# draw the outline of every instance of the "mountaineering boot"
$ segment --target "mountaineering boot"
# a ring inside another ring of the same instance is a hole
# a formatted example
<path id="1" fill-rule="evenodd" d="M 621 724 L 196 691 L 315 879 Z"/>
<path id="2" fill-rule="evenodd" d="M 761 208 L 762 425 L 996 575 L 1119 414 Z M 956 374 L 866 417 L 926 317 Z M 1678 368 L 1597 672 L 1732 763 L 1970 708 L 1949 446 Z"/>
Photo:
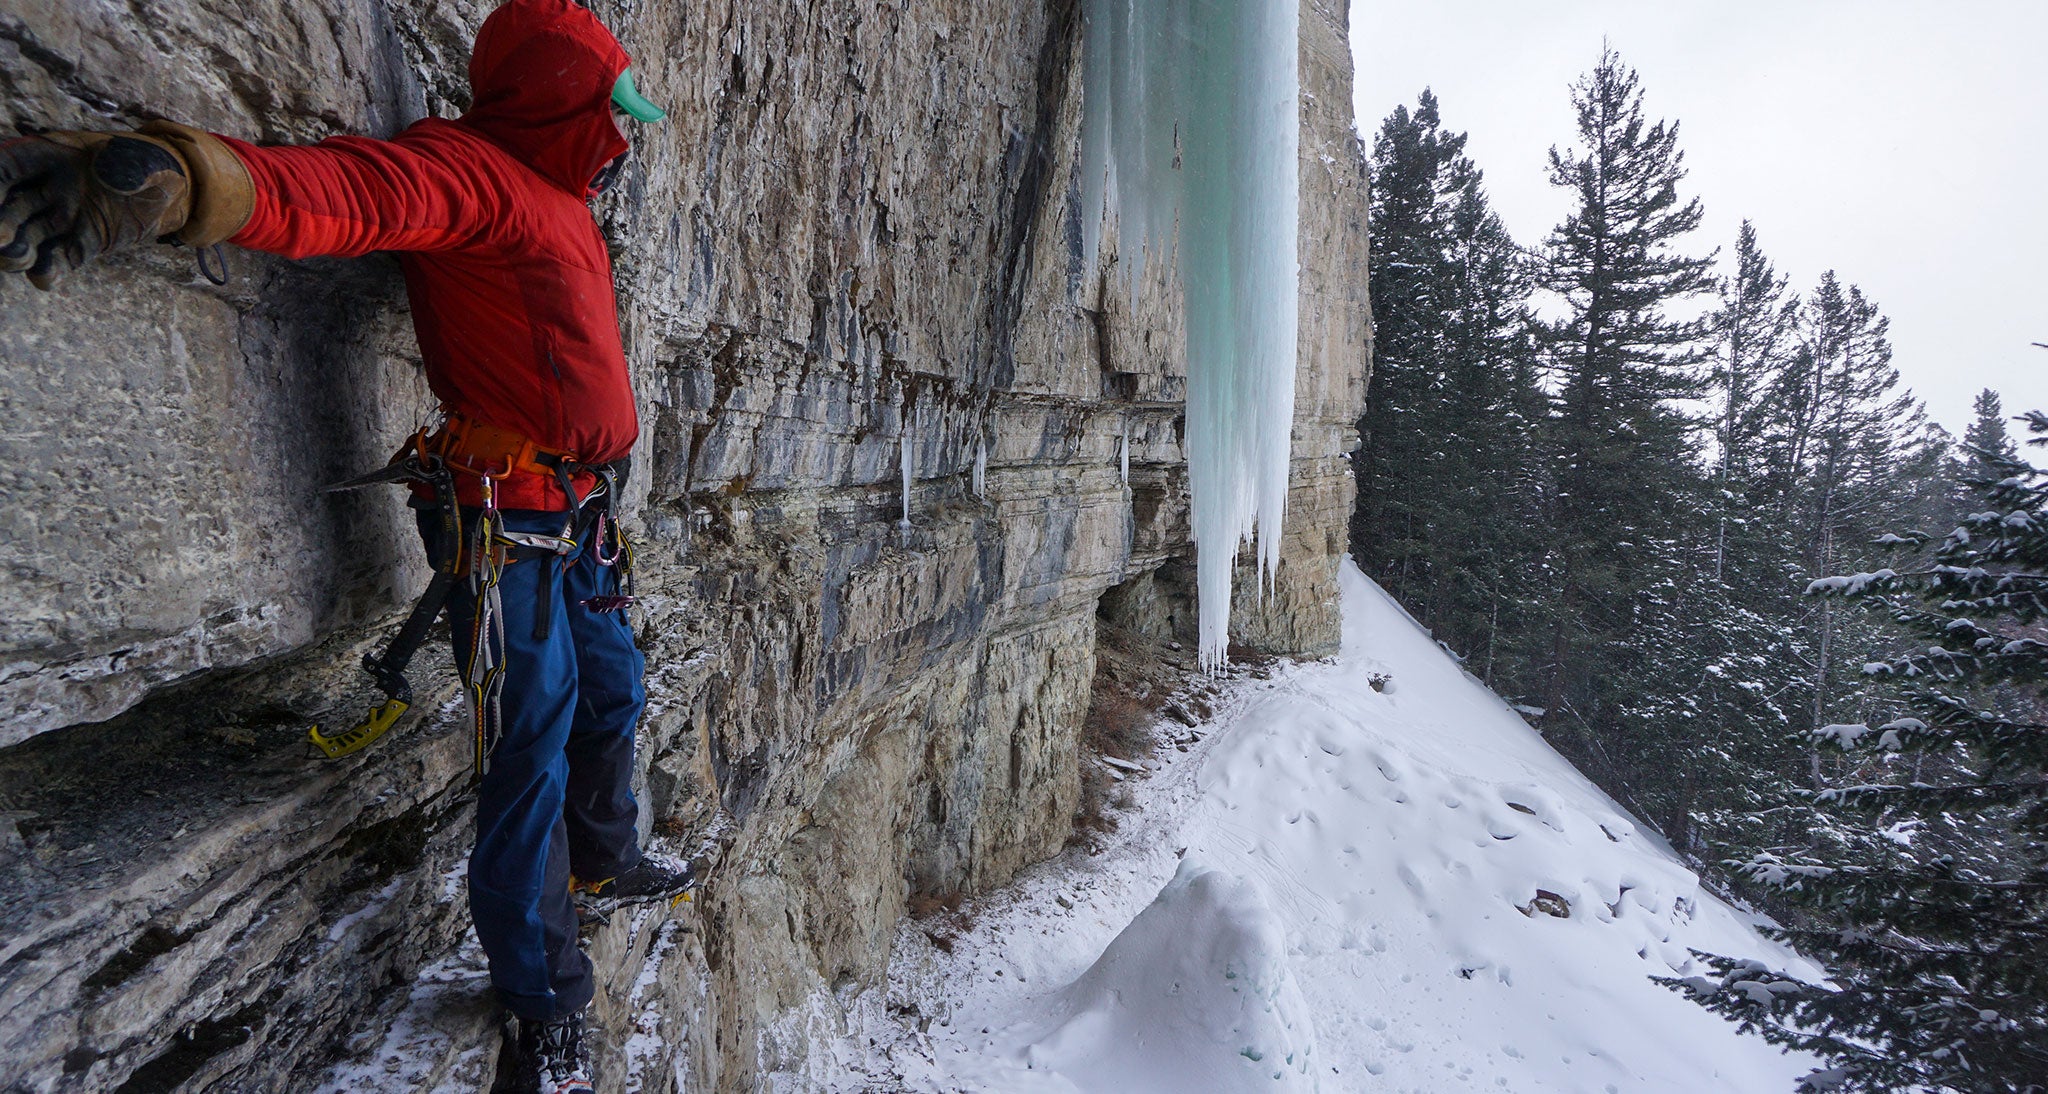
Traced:
<path id="1" fill-rule="evenodd" d="M 580 1012 L 566 1018 L 545 1022 L 520 1019 L 518 1032 L 516 1074 L 522 1085 L 530 1076 L 533 1082 L 520 1088 L 538 1094 L 595 1094 L 584 1037 L 584 1017 Z"/>
<path id="2" fill-rule="evenodd" d="M 595 895 L 629 903 L 672 897 L 688 891 L 695 877 L 694 868 L 687 862 L 655 851 L 642 854 L 641 861 L 625 873 L 601 884 Z"/>
<path id="3" fill-rule="evenodd" d="M 696 878 L 695 868 L 689 862 L 656 852 L 643 852 L 640 862 L 625 872 L 613 878 L 587 882 L 572 879 L 573 893 L 578 912 L 587 921 L 603 921 L 610 911 L 625 905 L 680 899 L 692 889 Z"/>

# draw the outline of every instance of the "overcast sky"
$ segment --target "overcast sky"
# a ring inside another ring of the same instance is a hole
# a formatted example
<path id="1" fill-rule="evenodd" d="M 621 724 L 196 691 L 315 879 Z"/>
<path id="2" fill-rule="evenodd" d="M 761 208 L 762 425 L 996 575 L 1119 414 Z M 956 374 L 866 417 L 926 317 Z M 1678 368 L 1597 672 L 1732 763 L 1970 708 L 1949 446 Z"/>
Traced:
<path id="1" fill-rule="evenodd" d="M 2048 352 L 2029 344 L 2048 341 L 2048 0 L 1352 0 L 1358 124 L 1369 140 L 1391 108 L 1433 87 L 1447 128 L 1471 133 L 1467 151 L 1485 173 L 1494 204 L 1518 242 L 1535 245 L 1567 210 L 1568 198 L 1545 182 L 1546 149 L 1574 136 L 1567 85 L 1597 59 L 1603 35 L 1641 75 L 1649 117 L 1677 119 L 1690 173 L 1683 192 L 1701 197 L 1707 214 L 1695 250 L 1719 246 L 1727 260 L 1741 218 L 1753 220 L 1765 252 L 1802 292 L 1827 268 L 1862 288 L 1891 319 L 1896 364 L 1936 418 L 1959 435 L 1979 388 L 1999 390 L 2009 413 L 2048 406 Z"/>

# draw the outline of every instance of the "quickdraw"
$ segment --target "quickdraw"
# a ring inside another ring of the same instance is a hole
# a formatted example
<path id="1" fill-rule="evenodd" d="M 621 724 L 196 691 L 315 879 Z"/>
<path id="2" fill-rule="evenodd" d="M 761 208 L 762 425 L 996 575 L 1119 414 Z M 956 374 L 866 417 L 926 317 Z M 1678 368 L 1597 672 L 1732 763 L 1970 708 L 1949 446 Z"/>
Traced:
<path id="1" fill-rule="evenodd" d="M 582 606 L 596 613 L 622 612 L 636 601 L 633 591 L 633 555 L 631 545 L 623 527 L 609 512 L 608 508 L 598 512 L 591 546 L 595 559 L 601 567 L 618 569 L 620 590 L 619 594 L 594 596 L 580 601 Z M 616 489 L 608 468 L 604 486 L 608 489 Z"/>
<path id="2" fill-rule="evenodd" d="M 505 643 L 502 627 L 503 605 L 499 587 L 507 560 L 502 517 L 495 505 L 496 476 L 482 475 L 483 502 L 470 543 L 469 587 L 475 611 L 464 681 L 475 731 L 475 769 L 479 778 L 488 771 L 489 759 L 503 730 L 500 701 L 504 679 Z"/>

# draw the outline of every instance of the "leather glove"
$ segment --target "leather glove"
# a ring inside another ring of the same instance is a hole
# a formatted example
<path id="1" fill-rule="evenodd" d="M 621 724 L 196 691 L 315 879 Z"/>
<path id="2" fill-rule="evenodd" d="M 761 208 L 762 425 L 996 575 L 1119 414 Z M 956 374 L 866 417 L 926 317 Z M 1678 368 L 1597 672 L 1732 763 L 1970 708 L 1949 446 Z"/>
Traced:
<path id="1" fill-rule="evenodd" d="M 65 271 L 84 267 L 102 254 L 170 236 L 200 248 L 222 241 L 245 225 L 253 208 L 253 189 L 246 169 L 225 144 L 208 133 L 167 122 L 151 122 L 136 133 L 60 131 L 0 141 L 0 271 L 25 271 L 38 289 L 49 289 Z"/>

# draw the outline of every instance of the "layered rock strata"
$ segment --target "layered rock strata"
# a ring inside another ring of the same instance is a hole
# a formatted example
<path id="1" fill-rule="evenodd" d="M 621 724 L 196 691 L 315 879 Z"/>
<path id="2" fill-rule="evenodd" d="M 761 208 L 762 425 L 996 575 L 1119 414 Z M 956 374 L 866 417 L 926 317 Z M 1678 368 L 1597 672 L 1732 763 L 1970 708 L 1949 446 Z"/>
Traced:
<path id="1" fill-rule="evenodd" d="M 597 1004 L 607 1069 L 652 1089 L 804 1088 L 816 1038 L 841 1032 L 843 1000 L 876 980 L 907 899 L 982 891 L 1063 845 L 1077 796 L 1076 742 L 1090 694 L 1097 613 L 1190 634 L 1178 293 L 1156 280 L 1132 299 L 1078 259 L 1079 6 L 1071 0 L 1012 4 L 599 0 L 672 122 L 642 133 L 630 175 L 601 205 L 644 422 L 631 493 L 652 697 L 639 752 L 648 837 L 717 852 L 699 900 L 662 915 L 621 916 L 590 941 L 611 988 Z M 469 748 L 450 686 L 422 690 L 425 718 L 340 764 L 307 758 L 305 724 L 354 718 L 368 698 L 355 662 L 393 623 L 425 576 L 395 496 L 320 494 L 319 486 L 375 465 L 431 412 L 394 263 L 385 258 L 292 263 L 236 252 L 228 286 L 199 281 L 187 253 L 166 248 L 104 264 L 46 295 L 0 283 L 0 604 L 0 860 L 0 1032 L 16 1090 L 296 1090 L 315 1067 L 386 1044 L 389 1020 L 463 937 Z M 25 0 L 0 13 L 0 102 L 14 125 L 102 127 L 165 115 L 256 140 L 303 141 L 338 132 L 391 133 L 416 117 L 461 110 L 467 43 L 487 4 L 406 0 L 360 5 Z M 1342 7 L 1303 5 L 1302 356 L 1286 554 L 1275 587 L 1238 605 L 1241 642 L 1314 655 L 1336 643 L 1334 570 L 1351 498 L 1345 464 L 1367 368 L 1363 167 L 1351 123 Z M 424 1085 L 488 1075 L 493 1027 L 480 993 L 442 1012 Z M 413 676 L 446 682 L 442 655 Z"/>

